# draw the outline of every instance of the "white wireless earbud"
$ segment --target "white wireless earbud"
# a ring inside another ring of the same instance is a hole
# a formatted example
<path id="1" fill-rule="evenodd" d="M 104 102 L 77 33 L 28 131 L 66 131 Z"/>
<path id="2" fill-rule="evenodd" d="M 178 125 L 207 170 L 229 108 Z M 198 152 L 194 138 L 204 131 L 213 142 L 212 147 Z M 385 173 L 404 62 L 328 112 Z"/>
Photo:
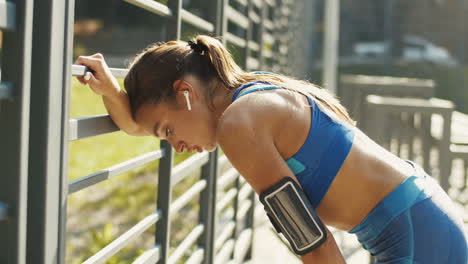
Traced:
<path id="1" fill-rule="evenodd" d="M 190 102 L 189 93 L 188 91 L 184 91 L 184 96 L 185 96 L 189 112 L 190 110 L 191 112 L 191 106 Z"/>

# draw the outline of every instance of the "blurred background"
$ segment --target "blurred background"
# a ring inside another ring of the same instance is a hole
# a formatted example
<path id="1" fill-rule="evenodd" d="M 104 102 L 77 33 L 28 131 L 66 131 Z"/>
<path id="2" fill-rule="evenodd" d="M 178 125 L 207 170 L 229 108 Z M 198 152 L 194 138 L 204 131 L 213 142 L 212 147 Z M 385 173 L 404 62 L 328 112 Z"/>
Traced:
<path id="1" fill-rule="evenodd" d="M 374 1 L 370 0 L 358 0 L 356 1 L 340 1 L 339 17 L 332 18 L 339 22 L 338 47 L 338 75 L 349 73 L 426 78 L 436 79 L 437 83 L 436 96 L 454 101 L 458 109 L 468 113 L 468 96 L 467 81 L 468 21 L 468 0 L 415 0 L 411 1 L 397 0 Z M 110 65 L 117 67 L 126 66 L 129 60 L 136 52 L 152 42 L 158 41 L 164 37 L 164 19 L 121 1 L 109 0 L 96 1 L 82 0 L 76 3 L 76 14 L 74 49 L 74 54 L 89 54 L 99 51 L 105 55 Z M 291 39 L 288 44 L 289 61 L 285 73 L 323 85 L 322 79 L 324 63 L 323 56 L 327 49 L 324 45 L 324 35 L 327 31 L 325 18 L 326 0 L 299 0 L 294 3 L 288 32 L 284 32 L 284 38 Z M 196 0 L 184 0 L 184 8 L 206 19 L 210 1 Z M 186 38 L 198 31 L 194 28 L 184 24 L 182 36 Z M 230 21 L 228 30 L 242 35 L 242 30 Z M 231 5 L 235 6 L 236 1 L 231 1 Z"/>
<path id="2" fill-rule="evenodd" d="M 276 40 L 264 42 L 265 60 L 261 69 L 252 64 L 249 70 L 264 70 L 286 74 L 318 84 L 342 96 L 345 88 L 340 81 L 341 75 L 352 74 L 420 78 L 435 80 L 434 96 L 452 101 L 459 112 L 468 114 L 468 0 L 353 0 L 291 0 L 286 15 L 279 17 L 274 5 L 267 7 L 267 18 L 275 24 L 285 25 L 279 30 L 268 32 Z M 66 263 L 81 263 L 126 231 L 138 221 L 155 210 L 157 196 L 155 174 L 158 164 L 152 163 L 108 181 L 70 196 L 68 202 Z M 75 16 L 73 46 L 73 59 L 80 55 L 89 55 L 99 52 L 103 54 L 110 67 L 125 68 L 136 54 L 148 45 L 165 39 L 167 19 L 120 0 L 77 0 L 75 4 Z M 91 138 L 70 142 L 68 177 L 70 181 L 159 148 L 159 139 L 129 137 L 121 131 Z M 98 115 L 107 113 L 100 97 L 73 78 L 71 94 L 70 119 Z M 181 213 L 184 217 L 176 217 L 172 223 L 171 244 L 172 250 L 197 223 L 198 214 L 191 209 L 200 207 L 195 198 Z M 129 263 L 154 243 L 154 226 L 135 242 L 105 263 L 118 264 Z M 183 8 L 208 21 L 213 17 L 210 11 L 213 4 L 211 0 L 183 0 Z M 239 65 L 248 65 L 244 50 L 231 42 L 226 43 Z M 182 21 L 181 40 L 187 40 L 194 35 L 206 33 Z M 199 179 L 198 172 L 183 181 L 174 192 L 174 197 L 183 193 Z M 239 38 L 245 37 L 247 31 L 232 21 L 227 21 L 228 32 Z M 242 14 L 247 15 L 247 9 L 241 0 L 230 0 L 229 5 Z M 299 261 L 286 250 L 277 263 L 294 263 Z M 253 40 L 260 44 L 259 25 L 253 25 Z M 191 154 L 175 155 L 175 165 L 187 159 Z M 259 256 L 264 259 L 271 253 L 271 247 L 264 247 Z M 2 34 L 0 30 L 0 81 L 2 62 Z M 266 232 L 264 240 L 275 239 L 270 232 Z M 350 256 L 354 249 L 344 249 L 343 252 Z M 347 238 L 339 236 L 340 243 L 345 244 Z M 348 263 L 365 263 L 361 258 Z M 164 5 L 170 0 L 156 0 Z M 260 10 L 254 6 L 254 11 L 260 15 Z M 253 50 L 251 57 L 259 57 Z M 187 253 L 181 261 L 189 258 Z M 266 220 L 262 224 L 269 226 Z M 356 248 L 355 241 L 351 243 Z"/>

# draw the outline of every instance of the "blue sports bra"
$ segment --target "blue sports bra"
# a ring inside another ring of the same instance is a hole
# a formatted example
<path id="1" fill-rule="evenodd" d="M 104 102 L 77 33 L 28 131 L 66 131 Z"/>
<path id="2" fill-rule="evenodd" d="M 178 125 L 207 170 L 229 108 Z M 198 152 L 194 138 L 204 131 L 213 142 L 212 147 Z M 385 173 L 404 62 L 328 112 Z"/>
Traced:
<path id="1" fill-rule="evenodd" d="M 307 96 L 309 103 L 312 107 L 311 111 L 312 121 L 307 138 L 302 147 L 290 158 L 286 160 L 288 165 L 301 184 L 303 189 L 313 205 L 314 209 L 316 209 L 325 195 L 347 156 L 351 148 L 354 137 L 354 131 L 333 119 L 319 108 L 313 99 Z M 276 89 L 287 89 L 287 88 L 257 81 L 240 86 L 234 93 L 232 97 L 232 102 L 244 95 L 257 91 Z M 250 89 L 243 91 L 249 87 Z"/>

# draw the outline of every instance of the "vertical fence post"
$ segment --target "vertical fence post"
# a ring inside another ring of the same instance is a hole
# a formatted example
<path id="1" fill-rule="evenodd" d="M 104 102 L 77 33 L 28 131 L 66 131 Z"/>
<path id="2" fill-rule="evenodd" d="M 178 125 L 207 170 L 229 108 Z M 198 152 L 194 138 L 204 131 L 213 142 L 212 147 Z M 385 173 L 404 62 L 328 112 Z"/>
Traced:
<path id="1" fill-rule="evenodd" d="M 266 10 L 264 6 L 264 0 L 260 0 L 261 2 L 261 6 L 259 7 L 260 15 L 259 13 L 260 18 L 260 22 L 259 27 L 260 25 L 259 34 L 259 50 L 258 54 L 259 58 L 258 57 L 259 63 L 259 69 L 261 70 L 265 70 L 265 66 L 264 47 L 264 40 L 265 28 L 264 24 L 266 16 Z"/>
<path id="2" fill-rule="evenodd" d="M 14 26 L 14 31 L 3 30 L 3 63 L 2 80 L 11 84 L 7 89 L 11 89 L 12 99 L 0 99 L 0 166 L 2 170 L 2 184 L 0 184 L 0 208 L 3 212 L 0 216 L 0 263 L 13 263 L 22 264 L 26 263 L 27 210 L 28 162 L 29 109 L 30 105 L 30 77 L 33 5 L 33 0 L 20 0 L 12 2 L 16 5 L 13 10 L 14 14 L 7 14 L 11 17 L 15 17 Z M 7 1 L 4 5 L 11 5 Z"/>
<path id="3" fill-rule="evenodd" d="M 451 135 L 452 113 L 453 109 L 449 109 L 444 113 L 442 114 L 443 118 L 443 132 L 442 137 L 440 142 L 439 153 L 439 178 L 441 186 L 447 193 L 450 187 L 450 183 L 449 180 L 451 172 L 452 158 L 450 150 Z"/>
<path id="4" fill-rule="evenodd" d="M 156 243 L 160 248 L 160 263 L 164 264 L 167 262 L 169 250 L 170 221 L 170 206 L 172 193 L 171 182 L 171 172 L 173 160 L 173 153 L 172 148 L 168 141 L 161 139 L 160 148 L 164 150 L 164 157 L 159 161 L 157 195 L 157 208 L 161 213 L 162 217 L 158 221 L 156 225 Z"/>
<path id="5" fill-rule="evenodd" d="M 34 25 L 32 55 L 30 130 L 28 204 L 27 263 L 64 263 L 64 255 L 65 220 L 66 212 L 66 164 L 62 164 L 67 160 L 64 156 L 68 155 L 66 146 L 68 137 L 67 132 L 67 106 L 68 99 L 64 99 L 69 94 L 71 73 L 71 40 L 72 34 L 70 22 L 72 19 L 74 0 L 45 0 L 34 6 Z"/>
<path id="6" fill-rule="evenodd" d="M 214 263 L 214 243 L 216 207 L 217 172 L 218 150 L 217 149 L 209 154 L 209 162 L 202 167 L 202 171 L 201 178 L 207 181 L 207 187 L 201 192 L 200 199 L 200 221 L 204 226 L 204 231 L 199 240 L 199 246 L 204 248 L 204 254 L 203 263 L 207 264 Z"/>

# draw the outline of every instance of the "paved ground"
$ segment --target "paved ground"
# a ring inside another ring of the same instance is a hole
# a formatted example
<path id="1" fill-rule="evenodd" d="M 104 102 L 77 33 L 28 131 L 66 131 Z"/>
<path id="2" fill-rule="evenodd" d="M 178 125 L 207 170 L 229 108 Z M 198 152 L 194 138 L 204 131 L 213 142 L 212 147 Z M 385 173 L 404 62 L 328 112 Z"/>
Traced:
<path id="1" fill-rule="evenodd" d="M 282 242 L 274 232 L 269 221 L 264 214 L 261 207 L 256 207 L 256 224 L 254 238 L 253 260 L 248 264 L 303 264 L 294 254 L 292 254 L 289 250 Z M 332 230 L 337 241 L 341 246 L 341 250 L 346 259 L 348 264 L 365 264 L 369 263 L 369 255 L 365 250 L 361 248 L 355 236 L 342 232 Z"/>

